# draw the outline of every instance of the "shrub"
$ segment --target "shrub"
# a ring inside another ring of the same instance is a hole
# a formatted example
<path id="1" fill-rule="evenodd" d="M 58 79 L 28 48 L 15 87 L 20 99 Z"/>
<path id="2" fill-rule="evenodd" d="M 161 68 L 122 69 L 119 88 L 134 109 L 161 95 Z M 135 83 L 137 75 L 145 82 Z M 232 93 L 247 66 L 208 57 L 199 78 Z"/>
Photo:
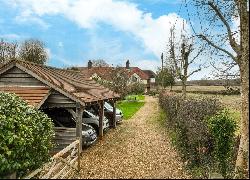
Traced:
<path id="1" fill-rule="evenodd" d="M 151 96 L 155 96 L 160 93 L 159 92 L 158 90 L 149 90 L 151 91 L 147 92 L 147 95 Z"/>
<path id="2" fill-rule="evenodd" d="M 31 107 L 17 96 L 13 94 L 7 93 L 0 93 L 0 177 L 4 176 L 11 173 L 16 172 L 19 177 L 25 174 L 29 170 L 37 169 L 40 165 L 49 160 L 49 151 L 53 148 L 52 139 L 54 135 L 53 126 L 53 122 L 46 115 L 35 108 Z"/>
<path id="3" fill-rule="evenodd" d="M 210 117 L 207 121 L 209 130 L 214 140 L 214 148 L 213 152 L 215 160 L 219 163 L 219 169 L 221 174 L 225 177 L 227 176 L 227 171 L 229 170 L 231 162 L 232 162 L 234 145 L 235 143 L 234 139 L 235 135 L 235 130 L 236 132 L 237 126 L 236 121 L 230 116 L 228 111 L 229 110 L 225 109 L 223 111 L 219 112 L 214 116 Z"/>

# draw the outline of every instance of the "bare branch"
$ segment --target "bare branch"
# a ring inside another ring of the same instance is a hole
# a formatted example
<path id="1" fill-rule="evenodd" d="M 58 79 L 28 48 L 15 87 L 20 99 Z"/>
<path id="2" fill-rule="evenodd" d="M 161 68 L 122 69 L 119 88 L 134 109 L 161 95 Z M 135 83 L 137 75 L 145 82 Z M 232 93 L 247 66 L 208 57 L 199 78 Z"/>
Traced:
<path id="1" fill-rule="evenodd" d="M 210 45 L 217 49 L 221 50 L 222 51 L 231 57 L 234 61 L 238 63 L 238 59 L 234 56 L 232 55 L 234 54 L 232 54 L 228 51 L 218 46 L 211 41 L 205 36 L 201 34 L 199 35 L 198 36 L 198 37 L 203 39 L 204 40 Z"/>
<path id="2" fill-rule="evenodd" d="M 201 66 L 200 64 L 199 68 L 193 71 L 188 75 L 187 74 L 187 78 L 188 78 L 195 73 L 201 71 Z"/>
<path id="3" fill-rule="evenodd" d="M 224 16 L 223 17 L 222 13 L 218 7 L 210 1 L 209 0 L 208 4 L 215 12 L 220 19 L 226 27 L 227 31 L 227 32 L 229 39 L 230 44 L 234 51 L 238 54 L 240 53 L 240 47 L 236 42 L 235 38 L 232 36 L 232 32 L 230 27 Z"/>

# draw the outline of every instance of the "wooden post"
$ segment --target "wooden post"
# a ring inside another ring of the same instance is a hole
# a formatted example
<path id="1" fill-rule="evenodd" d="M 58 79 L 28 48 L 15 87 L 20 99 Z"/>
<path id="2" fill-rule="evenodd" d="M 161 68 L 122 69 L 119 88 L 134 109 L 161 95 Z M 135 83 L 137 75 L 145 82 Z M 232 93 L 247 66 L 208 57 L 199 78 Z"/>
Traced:
<path id="1" fill-rule="evenodd" d="M 81 163 L 80 159 L 81 159 L 80 155 L 81 155 L 80 151 L 81 147 L 80 142 L 80 138 L 78 137 L 79 142 L 78 147 L 78 152 L 77 150 L 78 156 L 78 160 L 77 158 L 78 162 L 78 167 L 77 165 L 78 169 L 77 167 L 79 173 L 81 168 Z"/>
<path id="2" fill-rule="evenodd" d="M 79 137 L 80 150 L 79 148 L 80 154 L 82 151 L 83 142 L 82 131 L 82 122 L 83 110 L 84 110 L 83 106 L 81 106 L 78 102 L 76 105 L 76 137 Z"/>
<path id="3" fill-rule="evenodd" d="M 112 99 L 111 104 L 113 108 L 112 121 L 112 127 L 115 128 L 116 128 L 116 104 L 114 99 L 113 101 Z"/>
<path id="4" fill-rule="evenodd" d="M 103 136 L 103 126 L 104 112 L 104 101 L 101 101 L 99 104 L 99 136 L 101 140 Z"/>

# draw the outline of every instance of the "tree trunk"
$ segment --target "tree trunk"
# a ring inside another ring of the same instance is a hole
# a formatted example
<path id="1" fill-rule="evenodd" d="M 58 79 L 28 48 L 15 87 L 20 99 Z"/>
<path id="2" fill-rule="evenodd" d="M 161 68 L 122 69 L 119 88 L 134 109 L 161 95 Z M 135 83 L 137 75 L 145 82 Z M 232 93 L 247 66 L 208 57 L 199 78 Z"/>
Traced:
<path id="1" fill-rule="evenodd" d="M 247 6 L 248 1 L 240 0 L 238 6 L 239 4 L 240 14 L 240 29 L 241 47 L 241 51 L 239 55 L 239 63 L 241 79 L 241 89 L 242 87 L 241 94 L 241 123 L 240 127 L 241 133 L 240 143 L 237 158 L 235 168 L 235 178 L 248 178 L 249 176 L 248 171 L 249 173 L 249 117 L 249 12 Z"/>
<path id="2" fill-rule="evenodd" d="M 187 79 L 185 78 L 183 79 L 182 80 L 182 95 L 185 99 L 186 97 L 186 85 Z"/>
<path id="3" fill-rule="evenodd" d="M 241 96 L 242 102 L 241 107 L 242 105 L 241 116 L 241 122 L 240 127 L 241 135 L 239 148 L 236 162 L 235 173 L 235 178 L 239 178 L 240 177 L 242 178 L 240 174 L 244 172 L 244 177 L 247 177 L 249 168 L 249 154 L 248 156 L 249 148 L 249 69 L 248 64 L 243 71 L 242 69 L 241 72 L 241 85 L 242 89 Z"/>

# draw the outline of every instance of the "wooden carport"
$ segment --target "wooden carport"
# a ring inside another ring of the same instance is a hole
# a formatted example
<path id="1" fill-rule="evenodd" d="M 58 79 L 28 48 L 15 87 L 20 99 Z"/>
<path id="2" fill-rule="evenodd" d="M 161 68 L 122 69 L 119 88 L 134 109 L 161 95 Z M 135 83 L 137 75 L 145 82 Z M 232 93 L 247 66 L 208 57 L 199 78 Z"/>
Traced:
<path id="1" fill-rule="evenodd" d="M 80 137 L 80 146 L 82 149 L 82 117 L 85 107 L 92 104 L 95 104 L 99 106 L 99 135 L 102 139 L 103 133 L 104 102 L 105 101 L 110 101 L 114 108 L 114 116 L 111 124 L 112 128 L 116 126 L 115 117 L 116 114 L 115 109 L 115 103 L 119 96 L 119 95 L 98 84 L 94 81 L 84 77 L 81 73 L 45 66 L 23 61 L 12 60 L 4 65 L 0 65 L 0 91 L 15 93 L 31 105 L 41 109 L 59 107 L 67 109 L 76 120 L 76 137 Z"/>

